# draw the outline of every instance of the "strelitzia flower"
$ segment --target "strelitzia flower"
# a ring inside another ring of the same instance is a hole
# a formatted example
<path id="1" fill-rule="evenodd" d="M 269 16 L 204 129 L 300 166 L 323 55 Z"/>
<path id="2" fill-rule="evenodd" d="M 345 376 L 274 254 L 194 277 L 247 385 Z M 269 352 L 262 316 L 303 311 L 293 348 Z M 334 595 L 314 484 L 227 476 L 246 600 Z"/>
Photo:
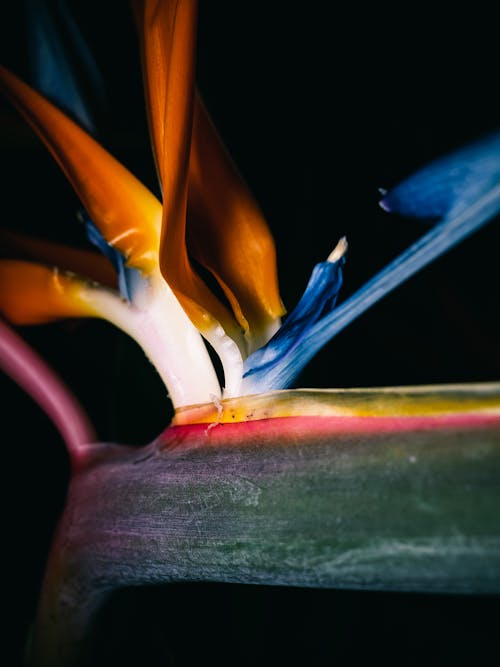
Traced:
<path id="1" fill-rule="evenodd" d="M 194 85 L 194 52 L 196 11 L 194 3 L 135 3 L 144 70 L 145 92 L 153 149 L 162 195 L 162 203 L 82 127 L 90 116 L 81 102 L 69 93 L 78 89 L 71 75 L 61 76 L 62 64 L 54 55 L 45 59 L 52 76 L 40 77 L 48 95 L 54 97 L 54 88 L 80 121 L 81 126 L 48 100 L 3 68 L 1 74 L 3 88 L 52 153 L 80 197 L 84 209 L 81 214 L 91 240 L 114 265 L 119 277 L 113 281 L 107 261 L 90 253 L 73 253 L 17 237 L 5 237 L 7 241 L 38 256 L 44 264 L 6 259 L 1 264 L 1 312 L 15 324 L 32 324 L 62 317 L 99 317 L 110 321 L 132 336 L 143 348 L 164 381 L 175 408 L 288 388 L 311 357 L 333 336 L 383 295 L 494 216 L 499 207 L 500 137 L 492 137 L 433 165 L 382 199 L 383 208 L 419 217 L 441 220 L 426 235 L 349 300 L 336 309 L 348 242 L 342 238 L 326 261 L 317 265 L 301 301 L 281 325 L 284 310 L 278 291 L 275 245 L 262 213 L 228 157 Z M 193 259 L 212 273 L 225 297 L 225 302 L 210 289 L 196 270 Z M 221 361 L 224 376 L 222 389 L 202 337 L 212 346 Z"/>
<path id="2" fill-rule="evenodd" d="M 92 444 L 91 427 L 66 394 L 56 405 L 45 399 L 41 386 L 45 383 L 55 395 L 59 382 L 30 356 L 36 378 L 15 360 L 28 354 L 16 337 L 6 332 L 2 350 L 9 371 L 32 392 L 62 427 L 75 465 L 75 478 L 56 544 L 65 543 L 68 561 L 55 548 L 42 601 L 39 640 L 45 661 L 68 659 L 70 628 L 54 652 L 52 621 L 60 617 L 67 573 L 99 579 L 99 590 L 168 578 L 163 569 L 170 562 L 180 578 L 332 585 L 337 569 L 321 571 L 321 558 L 316 552 L 322 528 L 300 527 L 286 545 L 276 496 L 296 512 L 313 516 L 318 527 L 328 511 L 324 461 L 348 434 L 355 446 L 377 441 L 382 434 L 389 441 L 395 432 L 426 439 L 431 432 L 438 451 L 461 429 L 491 428 L 486 439 L 493 462 L 496 462 L 500 387 L 496 383 L 467 387 L 288 391 L 310 358 L 355 318 L 412 275 L 472 233 L 500 211 L 500 134 L 485 138 L 434 163 L 382 195 L 381 208 L 430 223 L 428 231 L 355 294 L 339 304 L 348 241 L 341 237 L 324 261 L 316 265 L 301 300 L 282 322 L 285 311 L 278 291 L 276 253 L 268 223 L 227 154 L 195 86 L 196 3 L 193 0 L 145 0 L 132 3 L 138 31 L 151 142 L 161 191 L 161 201 L 97 141 L 90 113 L 79 92 L 76 75 L 66 67 L 49 14 L 37 13 L 33 35 L 34 44 L 48 44 L 38 77 L 38 92 L 5 68 L 0 68 L 0 86 L 48 148 L 83 203 L 79 218 L 99 252 L 80 251 L 4 231 L 2 240 L 24 259 L 0 259 L 0 313 L 16 326 L 48 322 L 62 317 L 102 317 L 135 339 L 159 372 L 176 412 L 173 424 L 143 455 Z M 217 493 L 224 483 L 221 470 L 240 482 L 227 495 L 245 508 L 236 516 L 222 513 L 230 536 L 226 542 L 210 528 L 220 518 L 216 511 L 203 530 L 210 536 L 202 545 L 212 559 L 203 568 L 190 532 L 187 539 L 191 570 L 180 557 L 184 535 L 178 536 L 179 552 L 168 551 L 163 533 L 154 533 L 148 545 L 138 537 L 142 525 L 166 515 L 180 497 Z M 281 499 L 279 488 L 272 503 L 257 482 L 265 469 L 279 471 L 287 490 Z M 248 515 L 265 498 L 261 506 L 276 520 L 264 524 L 265 545 Z M 166 451 L 170 466 L 181 449 L 188 466 L 176 476 L 153 456 Z M 207 468 L 197 477 L 192 457 L 208 448 Z M 233 571 L 221 555 L 225 548 L 244 554 Z M 203 477 L 213 464 L 213 455 L 224 461 L 218 476 Z M 223 377 L 219 377 L 209 354 L 206 342 L 220 359 Z M 89 575 L 90 557 L 102 565 L 103 573 Z M 209 272 L 218 286 L 215 290 L 202 277 L 198 266 Z M 487 574 L 476 589 L 499 580 Z M 295 492 L 286 483 L 294 474 Z M 86 540 L 83 557 L 76 546 Z M 311 563 L 320 564 L 320 570 L 310 570 Z M 154 561 L 154 553 L 169 554 Z"/>

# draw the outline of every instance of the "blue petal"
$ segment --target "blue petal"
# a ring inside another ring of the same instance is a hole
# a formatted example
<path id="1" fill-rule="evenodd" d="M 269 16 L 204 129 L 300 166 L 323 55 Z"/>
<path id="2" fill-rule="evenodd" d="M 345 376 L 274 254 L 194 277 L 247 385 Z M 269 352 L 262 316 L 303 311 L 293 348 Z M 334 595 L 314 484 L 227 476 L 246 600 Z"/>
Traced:
<path id="1" fill-rule="evenodd" d="M 134 290 L 140 280 L 142 280 L 140 272 L 137 270 L 126 266 L 124 256 L 114 248 L 110 246 L 86 212 L 82 210 L 79 213 L 79 218 L 84 225 L 88 240 L 95 246 L 110 260 L 118 275 L 118 279 L 119 291 L 123 298 L 130 302 L 133 298 Z"/>
<path id="2" fill-rule="evenodd" d="M 445 211 L 441 220 L 417 241 L 340 306 L 314 323 L 300 338 L 290 354 L 283 357 L 279 365 L 269 369 L 269 374 L 249 375 L 244 386 L 246 394 L 285 388 L 291 385 L 307 363 L 327 342 L 361 314 L 395 288 L 442 254 L 464 239 L 500 213 L 500 146 L 499 135 L 495 135 L 487 142 L 481 142 L 434 163 L 398 186 L 398 197 L 392 197 L 390 192 L 383 201 L 398 202 L 399 210 L 429 217 L 429 212 Z M 439 191 L 449 193 L 433 200 L 442 202 L 439 206 L 426 204 L 425 192 L 433 199 L 432 193 Z M 468 155 L 470 162 L 469 166 L 465 161 Z M 462 190 L 457 186 L 462 183 Z M 412 205 L 412 195 L 415 199 Z"/>
<path id="3" fill-rule="evenodd" d="M 435 220 L 457 213 L 470 205 L 500 181 L 500 132 L 433 162 L 404 181 L 383 197 L 379 204 L 387 211 L 398 213 L 403 216 Z"/>
<path id="4" fill-rule="evenodd" d="M 247 358 L 244 365 L 244 384 L 258 384 L 261 391 L 265 391 L 268 384 L 270 389 L 278 382 L 282 368 L 286 368 L 293 363 L 296 348 L 309 329 L 324 316 L 332 311 L 335 306 L 342 283 L 342 267 L 345 262 L 346 240 L 342 239 L 333 254 L 331 260 L 319 263 L 315 266 L 305 291 L 296 307 L 289 315 L 282 326 L 269 342 L 263 347 L 256 351 Z"/>
<path id="5" fill-rule="evenodd" d="M 89 98 L 97 111 L 107 106 L 104 82 L 91 53 L 76 23 L 70 14 L 66 2 L 49 3 L 45 0 L 25 0 L 27 5 L 25 13 L 30 46 L 31 82 L 37 90 L 43 94 L 71 116 L 90 133 L 95 135 L 96 131 L 93 115 L 90 110 Z"/>

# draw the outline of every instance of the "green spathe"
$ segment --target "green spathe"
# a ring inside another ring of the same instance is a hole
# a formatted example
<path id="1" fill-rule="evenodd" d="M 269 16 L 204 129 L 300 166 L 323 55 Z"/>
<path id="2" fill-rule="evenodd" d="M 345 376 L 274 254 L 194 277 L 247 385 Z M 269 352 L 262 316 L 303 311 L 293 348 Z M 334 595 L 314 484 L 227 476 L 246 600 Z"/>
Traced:
<path id="1" fill-rule="evenodd" d="M 500 417 L 492 414 L 470 419 L 470 424 L 434 426 L 411 431 L 395 428 L 387 431 L 320 428 L 325 418 L 314 418 L 319 427 L 309 431 L 303 417 L 274 419 L 274 428 L 257 429 L 260 422 L 171 427 L 155 442 L 141 450 L 109 445 L 93 445 L 86 460 L 74 474 L 47 570 L 34 645 L 35 665 L 92 664 L 90 622 L 109 592 L 126 586 L 164 584 L 177 581 L 214 581 L 383 590 L 500 593 L 500 483 Z"/>

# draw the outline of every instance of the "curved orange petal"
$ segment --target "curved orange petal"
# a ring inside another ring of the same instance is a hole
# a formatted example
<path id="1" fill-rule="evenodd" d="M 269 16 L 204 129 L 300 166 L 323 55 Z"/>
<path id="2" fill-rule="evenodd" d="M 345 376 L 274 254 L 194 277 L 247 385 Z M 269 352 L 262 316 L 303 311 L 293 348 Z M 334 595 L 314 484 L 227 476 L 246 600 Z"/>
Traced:
<path id="1" fill-rule="evenodd" d="M 126 257 L 128 265 L 149 272 L 157 266 L 161 223 L 161 206 L 153 194 L 88 134 L 51 103 L 6 69 L 0 66 L 0 86 L 44 142 L 68 178 L 89 214 L 107 241 Z"/>
<path id="2" fill-rule="evenodd" d="M 141 42 L 150 130 L 165 203 L 164 224 L 165 243 L 162 247 L 161 262 L 165 277 L 176 292 L 191 317 L 199 317 L 203 308 L 194 313 L 196 302 L 235 332 L 227 313 L 194 272 L 185 249 L 185 188 L 186 150 L 192 134 L 189 162 L 189 187 L 188 196 L 189 218 L 187 242 L 189 250 L 198 261 L 212 272 L 222 287 L 240 325 L 248 334 L 252 349 L 264 343 L 284 310 L 279 294 L 274 242 L 261 211 L 235 168 L 197 94 L 194 105 L 194 124 L 191 131 L 195 2 L 175 0 L 152 0 L 134 3 Z"/>
<path id="3" fill-rule="evenodd" d="M 89 286 L 86 281 L 72 274 L 38 264 L 15 260 L 0 260 L 0 313 L 14 324 L 35 324 L 48 322 L 61 318 L 99 316 L 85 299 L 83 292 Z"/>
<path id="4" fill-rule="evenodd" d="M 243 346 L 241 331 L 230 312 L 214 295 L 193 269 L 186 249 L 186 222 L 189 156 L 192 130 L 197 4 L 195 0 L 148 0 L 134 3 L 141 44 L 150 127 L 158 171 L 163 194 L 163 211 L 160 256 L 160 266 L 162 273 L 188 315 L 200 331 L 206 335 L 215 330 L 220 323 L 227 334 Z"/>
<path id="5" fill-rule="evenodd" d="M 189 167 L 188 230 L 188 246 L 194 257 L 214 274 L 223 288 L 239 322 L 248 332 L 251 351 L 259 347 L 267 341 L 280 316 L 285 312 L 279 293 L 274 240 L 262 213 L 227 152 L 198 94 L 195 99 L 192 142 Z"/>
<path id="6" fill-rule="evenodd" d="M 10 255 L 14 252 L 16 258 L 38 261 L 45 264 L 57 266 L 64 270 L 72 271 L 109 287 L 117 288 L 118 284 L 117 275 L 112 265 L 107 258 L 95 252 L 75 248 L 58 243 L 51 242 L 8 230 L 0 230 L 0 244 L 2 248 L 2 254 Z"/>

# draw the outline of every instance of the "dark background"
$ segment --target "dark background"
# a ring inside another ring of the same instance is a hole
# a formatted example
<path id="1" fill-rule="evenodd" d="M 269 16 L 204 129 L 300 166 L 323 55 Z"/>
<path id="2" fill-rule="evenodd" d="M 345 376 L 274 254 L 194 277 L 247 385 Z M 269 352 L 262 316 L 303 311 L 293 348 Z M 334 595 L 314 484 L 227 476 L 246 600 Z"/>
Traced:
<path id="1" fill-rule="evenodd" d="M 289 308 L 298 300 L 313 265 L 326 257 L 340 236 L 346 234 L 350 245 L 343 297 L 347 296 L 423 232 L 422 224 L 387 215 L 378 208 L 378 187 L 390 187 L 428 161 L 500 126 L 497 19 L 472 7 L 450 13 L 410 3 L 398 10 L 377 3 L 376 9 L 285 2 L 202 2 L 200 9 L 197 83 L 230 151 L 264 211 L 276 238 L 282 298 Z M 118 638 L 118 653 L 108 655 L 108 664 L 134 664 L 217 665 L 356 664 L 372 659 L 400 665 L 488 664 L 498 651 L 497 628 L 500 606 L 499 598 L 398 594 L 190 584 L 165 590 L 127 592 L 128 605 L 116 599 L 105 613 L 105 635 Z M 309 364 L 298 385 L 316 387 L 370 386 L 495 380 L 499 378 L 498 254 L 500 231 L 497 219 L 396 291 L 342 332 Z M 9 604 L 15 644 L 20 647 L 31 622 L 50 537 L 63 503 L 69 473 L 64 447 L 52 425 L 14 384 L 2 376 L 4 448 L 4 518 L 9 578 L 14 585 Z M 23 329 L 23 334 L 61 374 L 87 408 L 102 439 L 139 445 L 147 442 L 169 423 L 170 414 L 158 379 L 134 344 L 105 324 L 86 320 Z M 137 46 L 127 2 L 75 2 L 75 12 L 100 65 L 108 87 L 110 115 L 100 118 L 103 143 L 152 188 L 156 188 L 145 123 Z M 4 225 L 83 246 L 83 233 L 75 220 L 76 198 L 49 156 L 8 105 L 2 103 L 2 206 Z M 2 62 L 26 76 L 28 64 L 21 4 L 11 3 L 2 9 L 1 40 Z M 146 639 L 134 645 L 133 626 Z M 155 662 L 151 656 L 157 650 L 164 658 Z"/>

